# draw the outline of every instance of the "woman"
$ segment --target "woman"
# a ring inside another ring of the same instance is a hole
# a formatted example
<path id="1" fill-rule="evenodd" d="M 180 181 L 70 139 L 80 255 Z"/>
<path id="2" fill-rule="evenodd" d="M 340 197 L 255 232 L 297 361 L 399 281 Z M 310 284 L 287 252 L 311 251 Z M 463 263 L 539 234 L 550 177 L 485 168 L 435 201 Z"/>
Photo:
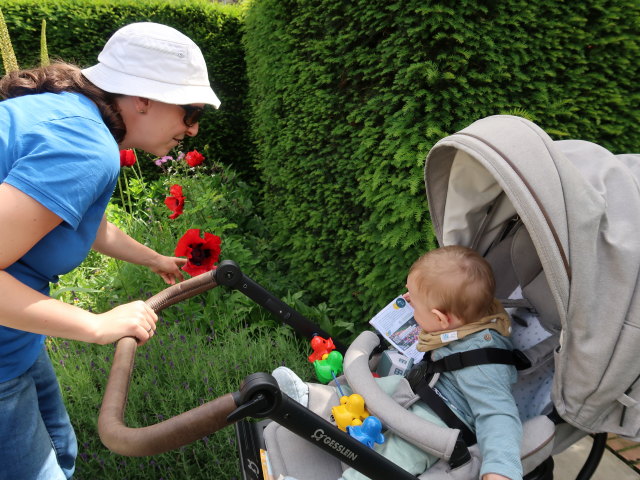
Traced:
<path id="1" fill-rule="evenodd" d="M 164 256 L 142 245 L 104 219 L 104 212 L 119 176 L 119 149 L 137 148 L 162 157 L 188 136 L 197 135 L 199 118 L 206 103 L 218 108 L 220 103 L 209 83 L 206 65 L 200 49 L 187 37 L 170 27 L 152 23 L 135 23 L 118 30 L 109 40 L 98 58 L 98 64 L 84 70 L 62 63 L 31 70 L 13 72 L 0 79 L 0 127 L 0 413 L 0 479 L 63 479 L 72 477 L 77 451 L 76 441 L 43 340 L 47 335 L 107 345 L 125 336 L 135 337 L 141 346 L 155 333 L 157 316 L 143 301 L 135 301 L 98 315 L 48 297 L 50 282 L 79 265 L 91 249 L 118 259 L 149 267 L 170 285 L 182 279 L 180 268 L 187 260 Z"/>

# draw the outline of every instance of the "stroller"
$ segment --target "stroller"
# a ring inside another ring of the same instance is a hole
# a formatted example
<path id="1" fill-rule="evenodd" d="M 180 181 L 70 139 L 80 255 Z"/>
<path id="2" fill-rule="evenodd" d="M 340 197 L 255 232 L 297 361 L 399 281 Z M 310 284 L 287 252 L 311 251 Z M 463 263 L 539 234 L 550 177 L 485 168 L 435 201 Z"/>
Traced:
<path id="1" fill-rule="evenodd" d="M 429 153 L 425 167 L 425 181 L 432 221 L 440 245 L 466 245 L 478 251 L 493 265 L 497 283 L 497 294 L 514 318 L 514 343 L 527 357 L 532 367 L 521 372 L 513 393 L 525 418 L 521 456 L 526 479 L 551 479 L 554 456 L 587 434 L 597 434 L 594 449 L 578 478 L 589 478 L 597 466 L 609 432 L 640 441 L 639 391 L 640 367 L 635 348 L 640 336 L 639 298 L 635 295 L 640 267 L 640 249 L 634 247 L 640 228 L 632 215 L 640 211 L 640 155 L 614 155 L 598 145 L 578 140 L 553 141 L 537 125 L 515 116 L 493 116 L 478 121 L 461 131 L 439 141 Z M 382 345 L 377 334 L 366 330 L 347 350 L 343 366 L 347 384 L 364 398 L 368 409 L 386 428 L 442 459 L 418 478 L 408 474 L 328 423 L 331 407 L 340 403 L 333 387 L 309 383 L 309 409 L 303 408 L 287 397 L 268 374 L 254 374 L 245 379 L 240 390 L 159 424 L 130 430 L 122 421 L 136 341 L 126 338 L 119 341 L 99 420 L 101 440 L 112 450 L 127 455 L 152 455 L 183 445 L 249 416 L 274 420 L 268 423 L 239 423 L 237 429 L 244 479 L 262 479 L 258 461 L 242 453 L 262 446 L 268 453 L 274 480 L 281 474 L 304 480 L 333 480 L 341 476 L 346 463 L 373 479 L 477 479 L 481 460 L 477 447 L 463 444 L 456 429 L 439 427 L 411 414 L 406 408 L 417 400 L 410 388 L 399 388 L 391 397 L 380 390 L 370 373 Z M 314 334 L 327 335 L 242 274 L 234 263 L 224 263 L 215 271 L 176 285 L 147 300 L 156 311 L 220 284 L 240 290 L 310 338 Z"/>

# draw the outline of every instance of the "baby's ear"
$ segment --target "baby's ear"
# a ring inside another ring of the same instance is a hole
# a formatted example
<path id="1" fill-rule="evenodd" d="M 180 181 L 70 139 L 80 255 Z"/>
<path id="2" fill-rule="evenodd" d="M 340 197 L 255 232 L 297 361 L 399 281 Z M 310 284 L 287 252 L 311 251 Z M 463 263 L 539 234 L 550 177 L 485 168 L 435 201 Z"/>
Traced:
<path id="1" fill-rule="evenodd" d="M 437 309 L 432 309 L 431 312 L 436 316 L 441 328 L 439 329 L 444 330 L 445 330 L 449 329 L 451 324 L 451 320 L 449 316 L 441 311 Z"/>

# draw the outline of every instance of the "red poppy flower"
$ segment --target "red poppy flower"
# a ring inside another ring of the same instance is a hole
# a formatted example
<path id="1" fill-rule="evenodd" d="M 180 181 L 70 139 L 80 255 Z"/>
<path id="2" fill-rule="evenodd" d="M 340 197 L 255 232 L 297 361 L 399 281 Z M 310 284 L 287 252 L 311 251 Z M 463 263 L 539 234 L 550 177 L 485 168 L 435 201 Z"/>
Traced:
<path id="1" fill-rule="evenodd" d="M 170 194 L 172 195 L 165 198 L 165 204 L 173 213 L 168 217 L 173 220 L 183 213 L 184 204 L 185 198 L 182 193 L 182 187 L 178 184 L 170 186 Z"/>
<path id="2" fill-rule="evenodd" d="M 185 160 L 189 165 L 190 167 L 194 167 L 201 164 L 204 161 L 205 157 L 200 153 L 196 150 L 195 149 L 192 151 L 188 152 L 185 156 Z"/>
<path id="3" fill-rule="evenodd" d="M 120 150 L 120 166 L 123 167 L 128 167 L 133 166 L 136 162 L 136 157 L 134 152 L 131 148 L 126 150 Z"/>
<path id="4" fill-rule="evenodd" d="M 200 237 L 200 229 L 189 229 L 180 239 L 177 244 L 174 255 L 179 256 L 186 256 L 189 261 L 181 268 L 191 276 L 195 276 L 209 271 L 215 268 L 214 264 L 218 261 L 221 249 L 221 238 L 216 235 L 204 232 L 204 239 Z"/>

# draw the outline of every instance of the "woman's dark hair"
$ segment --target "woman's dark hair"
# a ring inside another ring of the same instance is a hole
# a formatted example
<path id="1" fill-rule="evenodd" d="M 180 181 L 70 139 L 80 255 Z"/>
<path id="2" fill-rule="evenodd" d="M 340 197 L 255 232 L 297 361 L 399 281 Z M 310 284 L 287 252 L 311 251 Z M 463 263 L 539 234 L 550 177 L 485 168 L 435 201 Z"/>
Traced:
<path id="1" fill-rule="evenodd" d="M 118 95 L 104 91 L 93 84 L 82 74 L 79 67 L 65 62 L 55 62 L 48 66 L 10 72 L 0 79 L 0 98 L 5 99 L 27 95 L 48 92 L 56 93 L 67 92 L 79 93 L 91 99 L 97 106 L 106 125 L 118 144 L 122 141 L 126 133 L 126 128 L 115 101 Z"/>

